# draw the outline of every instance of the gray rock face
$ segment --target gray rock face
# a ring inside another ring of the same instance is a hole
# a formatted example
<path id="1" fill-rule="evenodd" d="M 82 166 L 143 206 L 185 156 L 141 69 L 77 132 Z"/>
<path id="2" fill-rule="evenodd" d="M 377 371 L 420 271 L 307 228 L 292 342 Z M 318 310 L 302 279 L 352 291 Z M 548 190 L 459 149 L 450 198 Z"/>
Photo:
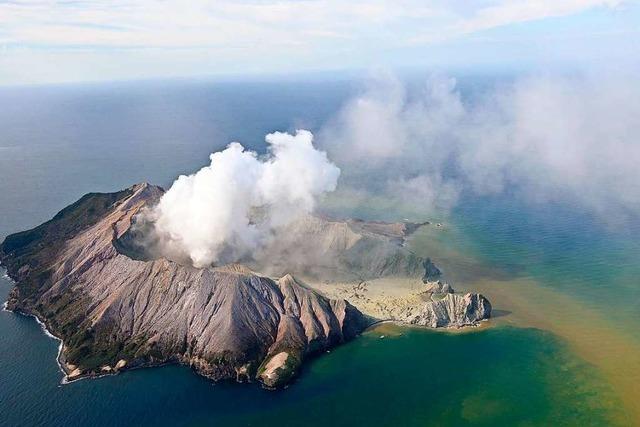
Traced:
<path id="1" fill-rule="evenodd" d="M 278 233 L 278 237 L 254 254 L 252 259 L 246 261 L 247 265 L 271 275 L 277 276 L 290 272 L 322 280 L 339 281 L 359 281 L 388 276 L 411 277 L 419 278 L 424 272 L 424 260 L 403 246 L 405 239 L 421 224 L 369 222 L 354 220 L 339 221 L 308 215 L 289 225 Z"/>
<path id="2" fill-rule="evenodd" d="M 448 283 L 444 283 L 440 281 L 435 282 L 426 282 L 425 292 L 433 294 L 445 294 L 454 293 L 453 288 Z"/>
<path id="3" fill-rule="evenodd" d="M 397 320 L 410 324 L 432 327 L 432 328 L 445 327 L 460 327 L 476 325 L 479 321 L 490 318 L 491 312 L 491 305 L 485 297 L 479 294 L 474 294 L 468 293 L 464 295 L 449 293 L 443 299 L 427 302 L 421 305 L 408 308 Z"/>
<path id="4" fill-rule="evenodd" d="M 36 229 L 10 236 L 0 245 L 0 259 L 17 283 L 8 302 L 8 308 L 35 315 L 43 321 L 51 332 L 63 340 L 62 366 L 76 378 L 140 366 L 177 362 L 192 366 L 198 373 L 213 379 L 259 380 L 271 387 L 281 386 L 292 378 L 307 355 L 330 348 L 354 337 L 368 325 L 368 320 L 347 301 L 328 299 L 287 275 L 276 281 L 258 275 L 240 265 L 199 269 L 161 258 L 150 261 L 136 260 L 119 252 L 116 243 L 130 228 L 133 216 L 143 207 L 157 200 L 163 189 L 145 184 L 140 184 L 120 193 L 88 195 Z"/>

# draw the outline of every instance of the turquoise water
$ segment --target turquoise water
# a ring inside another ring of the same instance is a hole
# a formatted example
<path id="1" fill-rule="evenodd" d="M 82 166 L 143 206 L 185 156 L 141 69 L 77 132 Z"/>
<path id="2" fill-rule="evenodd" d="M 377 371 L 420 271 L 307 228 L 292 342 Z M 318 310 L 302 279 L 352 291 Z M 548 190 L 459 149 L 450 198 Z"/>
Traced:
<path id="1" fill-rule="evenodd" d="M 489 265 L 496 266 L 516 277 L 532 277 L 540 283 L 583 302 L 601 313 L 624 329 L 628 329 L 631 337 L 640 339 L 635 326 L 640 319 L 640 222 L 636 219 L 617 220 L 591 216 L 557 203 L 533 204 L 519 199 L 493 198 L 489 199 L 468 200 L 454 211 L 452 221 L 456 224 L 468 247 L 464 249 Z"/>
<path id="2" fill-rule="evenodd" d="M 139 370 L 97 380 L 86 380 L 62 386 L 56 361 L 57 342 L 45 336 L 34 319 L 0 311 L 0 425 L 310 425 L 548 425 L 607 425 L 620 410 L 620 402 L 601 368 L 576 352 L 569 336 L 533 328 L 501 326 L 470 334 L 447 334 L 384 327 L 312 361 L 288 390 L 269 392 L 252 385 L 214 384 L 193 374 L 188 368 L 175 366 Z M 114 191 L 144 180 L 167 186 L 178 173 L 192 171 L 205 163 L 210 152 L 237 138 L 251 148 L 260 149 L 264 134 L 277 129 L 318 128 L 352 91 L 352 83 L 230 84 L 156 83 L 133 85 L 0 89 L 0 237 L 36 225 L 88 191 Z M 459 271 L 449 271 L 457 281 L 471 281 L 478 272 L 505 280 L 526 278 L 582 302 L 600 312 L 609 315 L 635 340 L 640 302 L 640 232 L 637 223 L 605 224 L 568 206 L 536 205 L 513 199 L 468 199 L 458 206 L 442 230 L 440 246 L 457 254 Z M 0 300 L 5 300 L 12 284 L 0 277 Z"/>

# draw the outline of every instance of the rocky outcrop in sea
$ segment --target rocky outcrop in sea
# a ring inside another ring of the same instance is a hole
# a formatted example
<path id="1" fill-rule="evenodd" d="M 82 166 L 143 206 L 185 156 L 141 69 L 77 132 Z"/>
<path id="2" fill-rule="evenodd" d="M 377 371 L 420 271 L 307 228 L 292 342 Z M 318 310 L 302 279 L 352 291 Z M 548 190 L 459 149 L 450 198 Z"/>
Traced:
<path id="1" fill-rule="evenodd" d="M 485 297 L 479 294 L 468 293 L 463 295 L 451 293 L 447 293 L 442 299 L 427 302 L 410 307 L 395 319 L 408 324 L 438 328 L 442 327 L 451 328 L 458 328 L 466 326 L 475 326 L 481 321 L 489 318 L 491 314 L 491 305 Z"/>

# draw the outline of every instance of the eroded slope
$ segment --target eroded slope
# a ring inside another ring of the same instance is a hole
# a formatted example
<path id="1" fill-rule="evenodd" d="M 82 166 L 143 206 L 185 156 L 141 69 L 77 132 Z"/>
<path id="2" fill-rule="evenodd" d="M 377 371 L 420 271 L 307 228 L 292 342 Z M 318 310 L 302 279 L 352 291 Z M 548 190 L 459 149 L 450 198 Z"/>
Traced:
<path id="1" fill-rule="evenodd" d="M 0 248 L 0 258 L 17 285 L 10 295 L 7 308 L 38 316 L 52 332 L 63 340 L 64 346 L 60 358 L 63 366 L 71 378 L 108 372 L 128 367 L 177 362 L 190 365 L 201 374 L 214 379 L 235 378 L 239 380 L 257 378 L 270 386 L 278 386 L 289 380 L 307 355 L 329 348 L 353 337 L 367 325 L 367 319 L 345 300 L 329 300 L 288 276 L 276 281 L 258 275 L 240 266 L 198 269 L 162 258 L 149 261 L 135 260 L 119 252 L 114 244 L 130 228 L 134 214 L 159 198 L 163 191 L 158 187 L 142 184 L 118 193 L 88 195 L 36 229 L 8 237 Z M 283 365 L 274 365 L 273 356 L 284 354 L 275 360 Z"/>

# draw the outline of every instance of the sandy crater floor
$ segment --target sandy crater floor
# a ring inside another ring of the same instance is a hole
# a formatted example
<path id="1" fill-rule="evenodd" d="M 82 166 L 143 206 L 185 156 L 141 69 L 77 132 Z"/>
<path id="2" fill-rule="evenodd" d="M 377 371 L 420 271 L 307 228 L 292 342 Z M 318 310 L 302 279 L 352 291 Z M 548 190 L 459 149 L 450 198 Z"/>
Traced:
<path id="1" fill-rule="evenodd" d="M 328 297 L 345 299 L 355 306 L 362 312 L 377 319 L 384 320 L 396 318 L 407 309 L 436 299 L 440 296 L 426 292 L 426 286 L 419 278 L 383 278 L 356 283 L 336 282 L 319 282 L 304 278 L 305 282 Z"/>

